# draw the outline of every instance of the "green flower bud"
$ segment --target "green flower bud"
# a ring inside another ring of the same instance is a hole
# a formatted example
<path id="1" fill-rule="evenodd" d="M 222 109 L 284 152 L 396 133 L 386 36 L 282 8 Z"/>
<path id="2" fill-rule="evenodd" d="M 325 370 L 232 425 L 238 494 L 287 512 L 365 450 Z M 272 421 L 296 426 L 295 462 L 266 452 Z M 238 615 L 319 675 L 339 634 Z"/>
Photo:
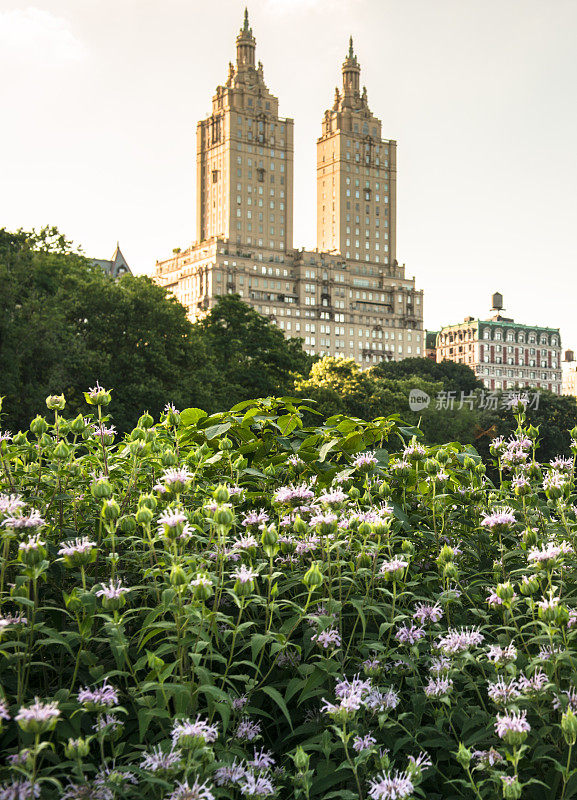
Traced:
<path id="1" fill-rule="evenodd" d="M 475 470 L 476 474 L 483 476 L 486 472 L 486 466 L 482 463 L 480 462 L 475 466 Z"/>
<path id="2" fill-rule="evenodd" d="M 154 423 L 153 417 L 146 411 L 139 419 L 137 423 L 139 427 L 147 429 L 152 427 Z"/>
<path id="3" fill-rule="evenodd" d="M 301 536 L 305 536 L 308 530 L 308 526 L 306 522 L 298 514 L 294 521 L 293 525 L 293 529 L 295 533 Z"/>
<path id="4" fill-rule="evenodd" d="M 219 485 L 214 491 L 212 496 L 215 501 L 220 504 L 228 502 L 230 499 L 230 494 L 228 488 L 224 485 Z"/>
<path id="5" fill-rule="evenodd" d="M 265 526 L 261 537 L 261 541 L 263 545 L 270 546 L 276 545 L 278 538 L 278 534 L 275 526 L 276 525 L 272 524 L 267 527 Z"/>
<path id="6" fill-rule="evenodd" d="M 102 476 L 95 479 L 91 486 L 91 494 L 95 500 L 106 499 L 110 498 L 112 495 L 112 486 L 106 477 Z"/>
<path id="7" fill-rule="evenodd" d="M 125 515 L 120 518 L 119 523 L 119 528 L 122 533 L 128 535 L 133 534 L 136 530 L 137 524 L 134 516 L 130 515 Z"/>
<path id="8" fill-rule="evenodd" d="M 507 581 L 507 582 L 498 584 L 496 588 L 496 594 L 504 603 L 509 604 L 512 600 L 515 594 L 513 585 Z"/>
<path id="9" fill-rule="evenodd" d="M 54 457 L 59 460 L 64 460 L 70 457 L 71 450 L 70 446 L 64 441 L 60 441 L 54 449 L 53 454 Z"/>
<path id="10" fill-rule="evenodd" d="M 219 445 L 219 450 L 223 451 L 227 451 L 232 449 L 233 447 L 233 442 L 227 437 L 223 437 L 219 442 L 218 447 Z"/>
<path id="11" fill-rule="evenodd" d="M 299 772 L 303 772 L 307 771 L 309 767 L 310 757 L 301 746 L 298 746 L 295 755 L 293 756 L 293 760 L 296 768 Z"/>
<path id="12" fill-rule="evenodd" d="M 575 745 L 577 738 L 577 716 L 570 707 L 562 714 L 561 727 L 563 735 L 567 744 L 571 746 Z"/>
<path id="13" fill-rule="evenodd" d="M 90 748 L 89 740 L 82 738 L 75 739 L 69 738 L 68 742 L 65 746 L 65 756 L 69 759 L 79 760 L 88 756 Z"/>
<path id="14" fill-rule="evenodd" d="M 171 569 L 169 578 L 171 586 L 177 587 L 184 586 L 187 582 L 187 577 L 181 565 L 174 564 Z"/>
<path id="15" fill-rule="evenodd" d="M 406 553 L 412 554 L 415 552 L 415 548 L 414 544 L 410 541 L 406 539 L 402 541 L 401 546 L 402 551 Z"/>
<path id="16" fill-rule="evenodd" d="M 523 580 L 519 583 L 519 590 L 522 595 L 527 597 L 533 594 L 538 591 L 540 586 L 539 581 L 535 575 L 528 577 L 524 576 Z"/>
<path id="17" fill-rule="evenodd" d="M 108 405 L 111 401 L 111 393 L 103 388 L 97 383 L 96 387 L 89 390 L 89 392 L 84 392 L 85 400 L 89 405 L 102 406 Z"/>
<path id="18" fill-rule="evenodd" d="M 445 544 L 441 549 L 440 553 L 436 560 L 438 565 L 442 565 L 453 560 L 454 556 L 454 552 L 452 548 Z"/>
<path id="19" fill-rule="evenodd" d="M 101 512 L 103 518 L 107 521 L 113 521 L 118 519 L 120 515 L 120 506 L 114 498 L 110 498 L 103 503 Z"/>
<path id="20" fill-rule="evenodd" d="M 515 776 L 501 776 L 503 796 L 504 800 L 519 800 L 522 795 L 522 786 Z"/>
<path id="21" fill-rule="evenodd" d="M 363 538 L 363 539 L 371 536 L 372 532 L 372 525 L 365 521 L 364 521 L 359 524 L 358 529 L 359 536 Z"/>
<path id="22" fill-rule="evenodd" d="M 469 456 L 465 456 L 463 463 L 464 468 L 468 470 L 474 470 L 474 469 L 476 465 L 474 459 Z"/>
<path id="23" fill-rule="evenodd" d="M 27 439 L 27 434 L 20 431 L 14 435 L 13 439 L 13 443 L 18 446 L 28 445 L 29 443 Z"/>
<path id="24" fill-rule="evenodd" d="M 443 569 L 443 578 L 447 580 L 455 580 L 458 575 L 458 568 L 454 562 L 448 562 Z"/>
<path id="25" fill-rule="evenodd" d="M 37 415 L 32 421 L 30 425 L 30 430 L 35 436 L 40 437 L 45 434 L 48 429 L 48 424 L 43 416 Z"/>
<path id="26" fill-rule="evenodd" d="M 528 547 L 533 547 L 537 544 L 538 540 L 537 530 L 529 528 L 530 529 L 525 529 L 522 535 L 522 540 L 524 544 Z"/>
<path id="27" fill-rule="evenodd" d="M 456 760 L 465 771 L 468 767 L 472 758 L 472 752 L 461 743 L 459 743 L 459 747 L 456 756 Z"/>
<path id="28" fill-rule="evenodd" d="M 128 447 L 131 455 L 136 456 L 143 451 L 146 445 L 144 441 L 138 440 L 133 441 L 129 442 Z"/>
<path id="29" fill-rule="evenodd" d="M 214 519 L 215 523 L 219 525 L 228 526 L 232 524 L 234 517 L 232 512 L 229 508 L 221 506 L 214 511 Z"/>
<path id="30" fill-rule="evenodd" d="M 372 565 L 373 561 L 370 556 L 366 551 L 362 551 L 357 557 L 357 563 L 358 567 L 363 568 L 368 568 Z"/>
<path id="31" fill-rule="evenodd" d="M 210 598 L 212 594 L 212 582 L 207 573 L 199 573 L 196 578 L 196 579 L 191 582 L 191 588 L 193 591 L 193 595 L 195 599 L 204 602 Z"/>
<path id="32" fill-rule="evenodd" d="M 158 502 L 156 498 L 153 494 L 141 494 L 138 500 L 138 507 L 146 507 L 153 511 L 156 509 Z"/>
<path id="33" fill-rule="evenodd" d="M 51 395 L 46 398 L 46 404 L 49 410 L 53 410 L 60 411 L 65 408 L 66 403 L 64 395 Z"/>
<path id="34" fill-rule="evenodd" d="M 303 578 L 303 582 L 307 589 L 311 590 L 323 583 L 323 576 L 318 564 L 318 562 L 314 562 L 309 569 L 305 574 Z"/>
<path id="35" fill-rule="evenodd" d="M 76 418 L 70 422 L 70 429 L 73 434 L 78 435 L 82 434 L 86 428 L 86 424 L 82 414 L 78 414 Z"/>
<path id="36" fill-rule="evenodd" d="M 442 465 L 446 465 L 450 461 L 451 457 L 450 453 L 444 449 L 439 449 L 436 454 L 436 458 Z"/>
<path id="37" fill-rule="evenodd" d="M 175 466 L 178 462 L 178 458 L 175 452 L 171 450 L 165 450 L 162 455 L 161 461 L 164 467 L 171 467 Z"/>
<path id="38" fill-rule="evenodd" d="M 424 468 L 425 472 L 429 475 L 435 475 L 439 471 L 440 467 L 440 463 L 434 459 L 428 457 L 424 464 Z"/>
<path id="39" fill-rule="evenodd" d="M 358 488 L 353 486 L 348 491 L 348 492 L 350 499 L 354 501 L 360 497 L 360 492 Z"/>
<path id="40" fill-rule="evenodd" d="M 140 525 L 145 526 L 149 525 L 152 521 L 154 516 L 153 512 L 146 506 L 138 507 L 135 517 L 136 522 Z"/>

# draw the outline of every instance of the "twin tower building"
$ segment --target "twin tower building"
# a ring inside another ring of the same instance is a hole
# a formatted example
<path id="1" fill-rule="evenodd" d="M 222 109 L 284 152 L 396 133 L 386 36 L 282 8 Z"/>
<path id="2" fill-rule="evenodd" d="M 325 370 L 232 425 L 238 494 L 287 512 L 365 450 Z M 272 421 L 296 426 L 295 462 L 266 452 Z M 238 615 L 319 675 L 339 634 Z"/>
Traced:
<path id="1" fill-rule="evenodd" d="M 265 85 L 262 63 L 255 63 L 255 41 L 246 10 L 243 25 L 236 39 L 236 64 L 230 63 L 226 83 L 218 87 L 212 101 L 212 115 L 197 124 L 197 241 L 190 247 L 156 263 L 153 280 L 172 291 L 194 321 L 205 314 L 221 295 L 235 293 L 274 323 L 289 337 L 302 337 L 308 353 L 353 358 L 364 367 L 386 360 L 423 355 L 423 298 L 396 257 L 396 142 L 382 137 L 381 122 L 369 109 L 366 88 L 360 85 L 360 66 L 351 41 L 342 68 L 342 88 L 336 88 L 332 107 L 324 112 L 321 135 L 317 142 L 317 249 L 310 251 L 293 248 L 293 119 L 279 117 L 278 100 Z"/>

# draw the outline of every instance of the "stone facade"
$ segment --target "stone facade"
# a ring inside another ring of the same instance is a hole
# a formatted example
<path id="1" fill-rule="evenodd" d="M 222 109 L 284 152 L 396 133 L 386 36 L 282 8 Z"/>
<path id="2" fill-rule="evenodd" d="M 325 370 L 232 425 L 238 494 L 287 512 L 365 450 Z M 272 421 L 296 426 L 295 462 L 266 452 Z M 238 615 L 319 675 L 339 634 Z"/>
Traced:
<path id="1" fill-rule="evenodd" d="M 219 295 L 234 293 L 277 324 L 287 337 L 302 337 L 307 352 L 355 358 L 362 365 L 424 354 L 423 295 L 396 260 L 396 142 L 381 138 L 381 122 L 369 111 L 366 89 L 359 87 L 360 68 L 351 43 L 342 70 L 343 90 L 336 90 L 333 108 L 325 112 L 317 145 L 317 250 L 293 249 L 293 120 L 278 115 L 278 101 L 265 86 L 262 64 L 255 65 L 255 41 L 245 12 L 244 24 L 237 38 L 237 65 L 230 64 L 226 84 L 217 88 L 212 105 L 212 115 L 197 126 L 197 242 L 167 259 L 157 261 L 153 279 L 173 292 L 194 321 L 209 311 Z"/>
<path id="2" fill-rule="evenodd" d="M 487 388 L 495 390 L 521 387 L 544 388 L 560 395 L 562 388 L 561 355 L 561 342 L 559 329 L 521 324 L 498 313 L 493 317 L 484 321 L 467 316 L 462 323 L 444 327 L 437 333 L 436 352 L 437 361 L 449 360 L 468 365 Z"/>

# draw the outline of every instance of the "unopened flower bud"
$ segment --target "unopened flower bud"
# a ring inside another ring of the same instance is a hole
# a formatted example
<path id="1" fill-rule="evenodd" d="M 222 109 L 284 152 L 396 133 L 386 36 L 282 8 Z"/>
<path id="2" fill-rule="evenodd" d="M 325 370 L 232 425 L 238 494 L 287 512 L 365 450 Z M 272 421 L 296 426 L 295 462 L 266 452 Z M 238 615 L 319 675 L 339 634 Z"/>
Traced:
<path id="1" fill-rule="evenodd" d="M 49 410 L 53 410 L 60 411 L 65 408 L 66 403 L 64 395 L 51 395 L 46 398 L 46 404 Z"/>
<path id="2" fill-rule="evenodd" d="M 295 754 L 293 757 L 293 759 L 295 766 L 298 771 L 303 772 L 307 771 L 309 767 L 310 757 L 301 746 L 298 746 Z"/>
<path id="3" fill-rule="evenodd" d="M 458 575 L 458 569 L 457 565 L 453 562 L 449 562 L 444 565 L 443 571 L 443 578 L 447 580 L 455 580 Z"/>
<path id="4" fill-rule="evenodd" d="M 174 467 L 178 462 L 178 458 L 175 452 L 171 450 L 165 450 L 162 455 L 161 461 L 164 467 Z"/>
<path id="5" fill-rule="evenodd" d="M 223 437 L 219 442 L 219 450 L 223 451 L 227 451 L 232 449 L 233 445 L 232 441 L 227 437 Z"/>
<path id="6" fill-rule="evenodd" d="M 439 471 L 440 467 L 440 463 L 434 459 L 428 457 L 424 464 L 424 468 L 425 472 L 429 475 L 435 475 Z"/>
<path id="7" fill-rule="evenodd" d="M 363 538 L 363 539 L 370 536 L 372 532 L 372 527 L 370 523 L 364 521 L 359 524 L 358 529 L 359 536 Z"/>
<path id="8" fill-rule="evenodd" d="M 119 523 L 119 528 L 122 533 L 129 535 L 134 533 L 136 529 L 137 525 L 135 517 L 131 515 L 125 515 L 120 518 Z"/>
<path id="9" fill-rule="evenodd" d="M 456 759 L 459 764 L 464 768 L 462 769 L 467 769 L 469 765 L 472 758 L 472 752 L 461 743 L 460 742 L 458 750 L 456 754 Z"/>
<path id="10" fill-rule="evenodd" d="M 261 537 L 261 541 L 263 545 L 272 546 L 277 544 L 278 538 L 278 534 L 275 526 L 276 525 L 272 524 L 267 527 L 265 526 Z"/>
<path id="11" fill-rule="evenodd" d="M 436 560 L 437 564 L 442 565 L 453 560 L 454 556 L 454 552 L 452 548 L 445 544 L 442 548 Z"/>
<path id="12" fill-rule="evenodd" d="M 503 796 L 504 800 L 519 800 L 522 795 L 522 786 L 516 776 L 501 776 Z"/>
<path id="13" fill-rule="evenodd" d="M 573 746 L 577 740 L 577 716 L 570 707 L 562 714 L 561 727 L 564 738 L 568 745 Z"/>
<path id="14" fill-rule="evenodd" d="M 294 521 L 293 526 L 294 532 L 302 536 L 306 534 L 308 530 L 307 524 L 298 514 Z"/>
<path id="15" fill-rule="evenodd" d="M 30 430 L 35 436 L 40 437 L 45 434 L 48 429 L 48 424 L 45 419 L 41 415 L 37 415 L 32 421 L 30 425 Z"/>
<path id="16" fill-rule="evenodd" d="M 177 587 L 184 586 L 187 582 L 187 577 L 181 565 L 174 564 L 171 569 L 169 578 L 171 586 Z"/>
<path id="17" fill-rule="evenodd" d="M 88 756 L 90 748 L 89 741 L 83 738 L 73 739 L 69 737 L 68 742 L 65 746 L 65 756 L 69 759 L 79 760 Z"/>
<path id="18" fill-rule="evenodd" d="M 71 450 L 70 446 L 64 441 L 60 441 L 55 447 L 53 452 L 53 456 L 57 459 L 62 461 L 70 457 Z"/>
<path id="19" fill-rule="evenodd" d="M 219 525 L 228 526 L 232 524 L 234 518 L 232 511 L 228 508 L 224 506 L 219 506 L 214 513 L 214 519 L 215 523 Z"/>
<path id="20" fill-rule="evenodd" d="M 415 550 L 415 548 L 414 544 L 410 541 L 406 539 L 402 541 L 401 546 L 401 550 L 406 553 L 413 554 L 414 554 Z"/>
<path id="21" fill-rule="evenodd" d="M 103 504 L 101 513 L 103 518 L 107 521 L 114 521 L 119 518 L 120 514 L 120 506 L 114 498 L 111 498 L 106 500 Z"/>
<path id="22" fill-rule="evenodd" d="M 138 500 L 138 507 L 146 507 L 153 511 L 156 509 L 158 502 L 156 498 L 153 494 L 141 494 Z"/>
<path id="23" fill-rule="evenodd" d="M 152 511 L 146 506 L 141 506 L 143 507 L 138 508 L 135 516 L 136 522 L 140 525 L 145 526 L 150 524 L 154 516 Z"/>
<path id="24" fill-rule="evenodd" d="M 110 498 L 112 495 L 112 487 L 107 478 L 103 476 L 95 479 L 91 486 L 91 495 L 97 500 Z"/>
<path id="25" fill-rule="evenodd" d="M 137 423 L 139 427 L 147 429 L 152 427 L 154 423 L 153 417 L 147 412 L 141 415 Z"/>
<path id="26" fill-rule="evenodd" d="M 82 414 L 78 414 L 76 418 L 69 423 L 71 432 L 76 435 L 79 435 L 83 433 L 86 427 L 86 424 Z"/>
<path id="27" fill-rule="evenodd" d="M 303 582 L 306 587 L 310 590 L 315 588 L 323 583 L 323 576 L 317 562 L 313 562 L 313 563 L 309 569 L 305 574 L 303 578 Z"/>
<path id="28" fill-rule="evenodd" d="M 230 494 L 228 488 L 224 485 L 220 485 L 213 491 L 213 499 L 218 503 L 224 503 L 228 502 L 230 498 Z"/>
<path id="29" fill-rule="evenodd" d="M 497 584 L 496 593 L 499 598 L 505 603 L 510 603 L 513 598 L 515 593 L 513 585 L 509 582 Z"/>

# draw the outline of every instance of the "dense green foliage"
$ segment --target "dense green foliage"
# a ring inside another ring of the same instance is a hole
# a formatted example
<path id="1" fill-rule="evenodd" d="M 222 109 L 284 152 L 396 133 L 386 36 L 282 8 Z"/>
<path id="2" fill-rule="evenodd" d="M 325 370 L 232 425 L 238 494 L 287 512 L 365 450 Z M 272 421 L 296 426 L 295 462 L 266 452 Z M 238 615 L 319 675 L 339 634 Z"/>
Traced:
<path id="1" fill-rule="evenodd" d="M 157 416 L 168 400 L 182 406 L 200 406 L 211 412 L 256 395 L 281 394 L 292 388 L 293 372 L 306 373 L 311 360 L 300 347 L 300 340 L 287 341 L 279 330 L 235 297 L 224 297 L 200 325 L 191 325 L 182 306 L 148 278 L 127 275 L 117 282 L 72 249 L 71 244 L 55 229 L 44 229 L 38 234 L 0 232 L 0 393 L 7 397 L 8 425 L 15 430 L 24 426 L 49 392 L 65 390 L 70 410 L 79 411 L 83 404 L 82 389 L 98 380 L 115 387 L 115 425 L 122 431 L 131 430 L 144 407 Z"/>
<path id="2" fill-rule="evenodd" d="M 493 486 L 475 449 L 454 444 L 426 448 L 396 416 L 367 422 L 343 414 L 303 427 L 303 415 L 312 413 L 293 399 L 248 401 L 210 417 L 201 409 L 166 410 L 157 424 L 145 413 L 134 430 L 115 443 L 107 413 L 112 395 L 98 385 L 87 394 L 88 412 L 67 420 L 64 397 L 48 397 L 49 414 L 34 419 L 27 433 L 0 435 L 0 661 L 0 747 L 7 758 L 0 767 L 1 798 L 221 800 L 245 797 L 399 800 L 406 798 L 571 798 L 577 790 L 573 749 L 577 736 L 577 664 L 575 440 L 570 443 L 572 457 L 543 468 L 535 460 L 537 430 L 527 426 L 522 402 L 516 405 L 516 434 L 510 441 L 494 440 L 491 456 L 503 481 Z"/>

